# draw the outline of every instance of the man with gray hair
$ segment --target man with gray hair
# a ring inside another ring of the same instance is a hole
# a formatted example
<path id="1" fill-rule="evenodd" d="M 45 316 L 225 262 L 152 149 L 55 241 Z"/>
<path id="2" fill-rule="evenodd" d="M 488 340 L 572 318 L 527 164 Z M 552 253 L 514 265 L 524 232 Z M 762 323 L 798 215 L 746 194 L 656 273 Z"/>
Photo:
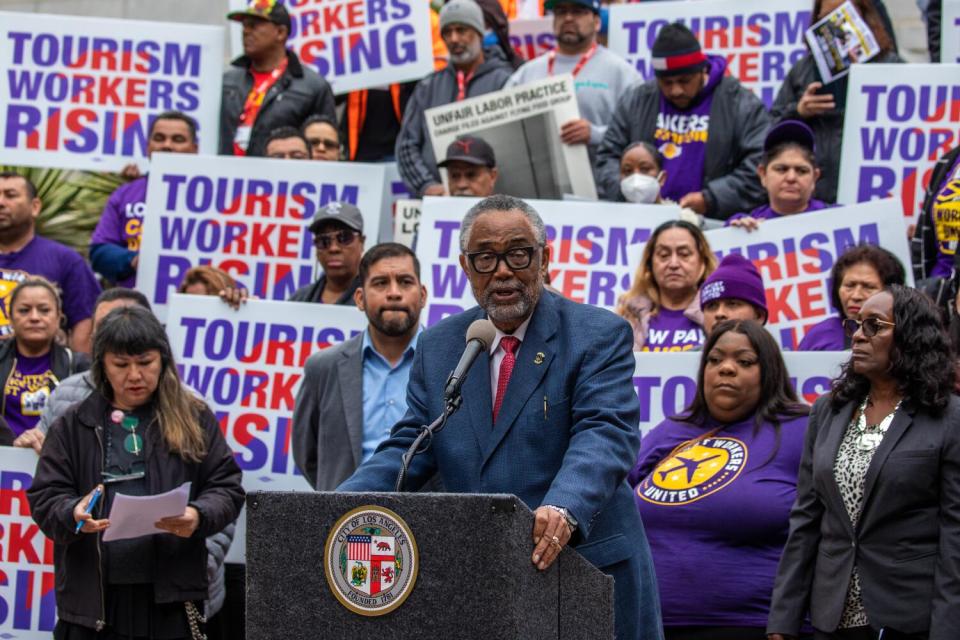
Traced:
<path id="1" fill-rule="evenodd" d="M 492 322 L 488 352 L 477 359 L 462 385 L 462 409 L 449 418 L 443 431 L 435 435 L 431 448 L 412 460 L 405 487 L 416 489 L 438 472 L 447 492 L 515 494 L 535 511 L 531 563 L 545 571 L 568 543 L 615 580 L 615 619 L 617 640 L 655 640 L 663 638 L 656 584 L 647 540 L 625 476 L 634 464 L 639 444 L 639 407 L 633 385 L 632 332 L 628 324 L 608 311 L 572 302 L 544 288 L 551 252 L 541 217 L 525 201 L 497 194 L 478 202 L 466 215 L 461 225 L 460 260 L 479 306 L 439 322 L 421 334 L 408 383 L 408 410 L 379 449 L 338 489 L 344 491 L 392 491 L 404 454 L 417 436 L 419 427 L 443 413 L 447 373 L 455 368 L 470 324 L 485 317 Z"/>
<path id="2" fill-rule="evenodd" d="M 444 195 L 435 153 L 429 138 L 424 110 L 499 90 L 505 85 L 513 70 L 509 63 L 501 57 L 486 58 L 482 47 L 485 28 L 482 9 L 474 0 L 451 0 L 440 11 L 439 21 L 442 38 L 450 54 L 450 63 L 447 67 L 428 76 L 418 83 L 405 110 L 400 132 L 395 148 L 399 171 L 408 190 L 417 197 L 428 195 Z"/>

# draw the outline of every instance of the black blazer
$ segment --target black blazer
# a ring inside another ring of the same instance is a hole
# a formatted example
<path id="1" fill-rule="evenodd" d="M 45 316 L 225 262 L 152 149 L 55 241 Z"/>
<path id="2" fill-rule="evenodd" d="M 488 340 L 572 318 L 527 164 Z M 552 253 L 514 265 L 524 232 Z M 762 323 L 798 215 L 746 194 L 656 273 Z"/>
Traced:
<path id="1" fill-rule="evenodd" d="M 935 419 L 905 402 L 874 455 L 866 475 L 864 505 L 857 529 L 853 528 L 834 477 L 833 465 L 844 433 L 857 407 L 853 402 L 834 413 L 828 395 L 818 399 L 811 414 L 798 480 L 797 498 L 790 516 L 790 533 L 778 568 L 767 632 L 797 635 L 808 610 L 814 627 L 827 633 L 835 630 L 840 620 L 850 577 L 855 562 L 861 578 L 863 603 L 872 625 L 914 634 L 929 633 L 929 640 L 956 640 L 960 635 L 960 399 L 953 395 L 944 416 Z"/>

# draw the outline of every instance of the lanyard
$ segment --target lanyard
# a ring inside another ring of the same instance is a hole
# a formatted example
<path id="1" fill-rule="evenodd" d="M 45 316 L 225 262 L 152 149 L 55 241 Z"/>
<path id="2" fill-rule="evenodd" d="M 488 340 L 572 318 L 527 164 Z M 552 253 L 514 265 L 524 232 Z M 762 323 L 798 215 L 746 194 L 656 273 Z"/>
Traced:
<path id="1" fill-rule="evenodd" d="M 239 123 L 252 125 L 252 122 L 248 121 L 259 108 L 266 93 L 284 73 L 288 64 L 288 60 L 285 56 L 280 65 L 275 68 L 268 77 L 264 78 L 261 82 L 252 88 L 245 101 L 242 114 Z"/>
<path id="2" fill-rule="evenodd" d="M 582 56 L 572 71 L 572 74 L 575 78 L 577 75 L 595 53 L 597 49 L 597 44 L 595 41 L 591 46 Z M 555 49 L 548 53 L 548 76 L 553 76 L 554 72 L 554 67 L 557 54 Z"/>
<path id="3" fill-rule="evenodd" d="M 466 89 L 474 74 L 474 70 L 470 72 L 470 74 L 465 76 L 463 72 L 458 70 L 456 74 L 458 86 L 458 92 L 456 100 L 457 102 L 464 100 L 466 96 Z"/>

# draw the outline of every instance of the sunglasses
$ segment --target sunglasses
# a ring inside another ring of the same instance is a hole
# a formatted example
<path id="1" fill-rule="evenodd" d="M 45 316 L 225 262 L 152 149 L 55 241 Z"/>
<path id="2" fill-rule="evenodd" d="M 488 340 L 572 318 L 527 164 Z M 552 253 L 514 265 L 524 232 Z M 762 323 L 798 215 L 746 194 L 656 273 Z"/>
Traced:
<path id="1" fill-rule="evenodd" d="M 515 248 L 503 253 L 499 253 L 487 251 L 470 253 L 466 255 L 474 271 L 479 274 L 488 274 L 496 271 L 501 261 L 505 262 L 508 268 L 514 271 L 524 270 L 530 266 L 536 247 L 529 246 Z"/>
<path id="2" fill-rule="evenodd" d="M 314 237 L 314 246 L 321 249 L 329 249 L 335 241 L 342 247 L 347 246 L 353 243 L 359 234 L 357 232 L 348 230 L 340 230 L 340 231 L 316 235 Z"/>
<path id="3" fill-rule="evenodd" d="M 864 336 L 870 338 L 875 336 L 883 326 L 888 326 L 892 327 L 897 326 L 893 323 L 881 320 L 875 317 L 870 317 L 861 321 L 856 319 L 850 318 L 845 319 L 842 324 L 847 335 L 851 337 L 860 329 Z"/>
<path id="4" fill-rule="evenodd" d="M 307 138 L 308 142 L 312 147 L 317 148 L 322 147 L 327 150 L 336 150 L 340 148 L 339 142 L 331 139 L 317 138 Z"/>

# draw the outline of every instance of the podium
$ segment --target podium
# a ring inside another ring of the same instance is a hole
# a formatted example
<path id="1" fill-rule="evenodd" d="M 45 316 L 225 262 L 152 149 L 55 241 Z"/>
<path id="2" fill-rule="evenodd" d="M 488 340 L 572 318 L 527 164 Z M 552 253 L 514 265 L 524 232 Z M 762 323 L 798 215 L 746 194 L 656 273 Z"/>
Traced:
<path id="1" fill-rule="evenodd" d="M 614 638 L 613 581 L 571 549 L 564 548 L 553 566 L 541 573 L 531 562 L 533 514 L 516 496 L 508 495 L 426 493 L 300 493 L 258 492 L 247 495 L 247 574 L 246 639 L 323 640 L 366 638 L 416 639 L 431 638 L 502 640 L 598 640 Z M 396 528 L 389 515 L 393 513 L 406 528 Z M 375 615 L 362 609 L 367 606 L 380 606 Z"/>

